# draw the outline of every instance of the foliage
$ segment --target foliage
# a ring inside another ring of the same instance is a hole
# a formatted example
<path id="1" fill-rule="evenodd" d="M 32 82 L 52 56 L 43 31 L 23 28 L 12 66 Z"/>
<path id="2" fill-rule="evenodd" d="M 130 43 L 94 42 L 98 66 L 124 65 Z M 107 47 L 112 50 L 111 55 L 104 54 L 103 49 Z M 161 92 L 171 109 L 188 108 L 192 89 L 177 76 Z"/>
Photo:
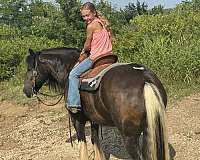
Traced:
<path id="1" fill-rule="evenodd" d="M 24 26 L 30 25 L 31 21 L 28 10 L 27 5 L 27 1 L 25 0 L 1 0 L 0 4 L 0 8 L 2 12 L 1 11 L 0 23 L 9 24 L 16 27 L 22 28 Z"/>
<path id="2" fill-rule="evenodd" d="M 161 5 L 157 5 L 159 6 L 154 6 L 150 11 L 150 13 L 151 15 L 162 14 L 164 13 L 164 7 Z"/>
<path id="3" fill-rule="evenodd" d="M 138 0 L 136 3 L 137 4 L 131 3 L 130 3 L 126 6 L 125 7 L 122 11 L 122 8 L 121 11 L 126 21 L 126 23 L 129 23 L 130 20 L 135 17 L 139 15 L 147 14 L 148 13 L 147 11 L 147 7 L 148 7 L 143 1 L 142 5 Z"/>
<path id="4" fill-rule="evenodd" d="M 15 76 L 17 70 L 21 73 L 24 67 L 23 63 L 23 67 L 20 65 L 26 55 L 29 48 L 32 48 L 37 50 L 45 48 L 48 48 L 62 46 L 64 45 L 60 42 L 54 40 L 50 40 L 44 37 L 37 37 L 33 36 L 25 37 L 21 37 L 14 34 L 18 34 L 19 30 L 15 28 L 10 28 L 4 25 L 3 28 L 1 25 L 0 30 L 0 35 L 4 35 L 1 37 L 0 44 L 1 48 L 0 61 L 0 81 L 8 79 L 14 76 Z"/>
<path id="5" fill-rule="evenodd" d="M 200 8 L 200 0 L 195 0 L 189 1 L 187 0 L 182 2 L 185 3 L 187 6 L 187 4 L 191 5 L 191 6 L 193 10 L 194 11 L 198 12 Z"/>
<path id="6" fill-rule="evenodd" d="M 70 44 L 75 46 L 78 47 L 82 47 L 83 45 L 85 33 L 84 35 L 85 26 L 84 23 L 81 18 L 80 14 L 80 10 L 81 2 L 77 0 L 56 0 L 56 1 L 60 6 L 60 7 L 62 10 L 63 20 L 61 21 L 65 22 L 62 28 L 59 32 L 61 31 L 62 36 L 65 44 L 68 45 Z"/>
<path id="7" fill-rule="evenodd" d="M 192 10 L 191 6 L 185 6 L 184 4 L 178 6 L 175 10 L 168 14 L 164 15 L 158 15 L 154 16 L 146 15 L 138 16 L 133 19 L 130 26 L 124 28 L 118 36 L 115 44 L 116 52 L 119 54 L 121 61 L 130 61 L 144 64 L 158 73 L 160 77 L 169 81 L 183 81 L 189 84 L 194 78 L 198 78 L 200 74 L 200 39 L 199 41 L 200 33 L 199 29 L 200 25 L 200 13 Z"/>
<path id="8" fill-rule="evenodd" d="M 113 8 L 112 8 L 111 4 L 110 4 L 106 1 L 99 1 L 99 3 L 96 3 L 96 5 L 97 11 L 108 19 L 110 24 L 110 28 L 111 28 L 114 35 L 119 32 L 119 31 L 126 23 L 125 18 L 124 20 L 124 15 L 120 13 L 122 12 L 117 10 Z"/>
<path id="9" fill-rule="evenodd" d="M 9 26 L 9 25 L 4 24 L 0 26 L 0 39 L 9 40 L 20 36 L 21 35 L 21 31 L 17 28 Z"/>

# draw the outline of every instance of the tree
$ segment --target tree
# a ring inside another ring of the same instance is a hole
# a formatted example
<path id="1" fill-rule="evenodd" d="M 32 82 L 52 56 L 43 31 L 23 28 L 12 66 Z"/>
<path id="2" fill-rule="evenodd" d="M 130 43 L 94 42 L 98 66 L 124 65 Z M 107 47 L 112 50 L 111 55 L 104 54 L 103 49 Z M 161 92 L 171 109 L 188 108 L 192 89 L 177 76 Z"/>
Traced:
<path id="1" fill-rule="evenodd" d="M 124 15 L 125 19 L 127 22 L 128 24 L 129 22 L 133 17 L 137 16 L 137 11 L 136 7 L 134 3 L 130 3 L 126 6 L 125 6 L 124 10 L 121 10 L 121 11 Z"/>
<path id="2" fill-rule="evenodd" d="M 162 14 L 164 13 L 164 7 L 161 5 L 157 5 L 159 6 L 155 6 L 151 9 L 150 13 L 151 15 Z"/>
<path id="3" fill-rule="evenodd" d="M 136 6 L 134 3 L 130 3 L 126 6 L 125 6 L 124 10 L 121 10 L 122 14 L 124 15 L 125 19 L 127 22 L 128 24 L 129 22 L 132 18 L 137 16 L 140 15 L 147 14 L 147 7 L 148 7 L 143 1 L 142 5 L 138 0 L 136 4 Z"/>
<path id="4" fill-rule="evenodd" d="M 105 1 L 101 0 L 100 2 L 95 4 L 98 12 L 99 12 L 109 20 L 111 31 L 112 29 L 113 34 L 116 34 L 122 27 L 126 22 L 123 16 L 120 11 L 115 10 L 117 9 L 112 8 L 111 3 L 108 3 L 108 1 Z"/>
<path id="5" fill-rule="evenodd" d="M 25 0 L 2 0 L 0 4 L 0 8 L 2 12 L 1 15 L 0 19 L 0 23 L 6 24 L 14 26 L 21 28 L 23 27 L 31 24 L 30 14 L 29 14 L 27 1 Z"/>
<path id="6" fill-rule="evenodd" d="M 48 2 L 44 2 L 41 0 L 31 0 L 29 6 L 29 11 L 32 17 L 36 16 L 43 17 L 49 17 L 52 15 L 50 14 L 56 11 L 56 7 L 50 3 Z"/>
<path id="7" fill-rule="evenodd" d="M 76 28 L 80 28 L 80 24 L 81 20 L 80 11 L 81 2 L 78 0 L 56 0 L 56 1 L 60 6 L 61 10 L 62 9 L 65 19 L 65 20 L 68 25 L 71 25 Z"/>
<path id="8" fill-rule="evenodd" d="M 63 33 L 64 38 L 64 42 L 66 45 L 73 44 L 77 47 L 79 47 L 83 45 L 84 29 L 84 23 L 81 18 L 80 14 L 80 10 L 81 2 L 78 0 L 57 0 L 55 1 L 59 4 L 62 11 L 65 22 L 65 30 Z"/>
<path id="9" fill-rule="evenodd" d="M 62 32 L 65 27 L 65 21 L 61 12 L 57 6 L 53 4 L 48 2 L 44 2 L 40 0 L 32 0 L 30 4 L 29 5 L 29 11 L 31 15 L 32 23 L 32 24 L 26 31 L 27 33 L 35 35 L 39 37 L 42 36 L 48 37 L 50 39 L 57 39 L 62 40 L 63 37 L 61 35 Z"/>
<path id="10" fill-rule="evenodd" d="M 195 11 L 199 11 L 200 9 L 200 0 L 192 0 L 192 4 L 193 8 Z"/>
<path id="11" fill-rule="evenodd" d="M 137 14 L 140 15 L 147 14 L 147 6 L 148 8 L 147 3 L 146 5 L 143 1 L 142 5 L 138 0 L 136 4 Z"/>

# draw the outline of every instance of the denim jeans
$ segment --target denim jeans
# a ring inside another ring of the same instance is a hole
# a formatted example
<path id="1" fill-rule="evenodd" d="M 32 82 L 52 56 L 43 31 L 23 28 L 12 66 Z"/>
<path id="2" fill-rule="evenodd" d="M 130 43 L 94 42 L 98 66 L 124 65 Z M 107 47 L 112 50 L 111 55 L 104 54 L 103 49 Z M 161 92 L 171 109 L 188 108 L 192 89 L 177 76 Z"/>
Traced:
<path id="1" fill-rule="evenodd" d="M 79 64 L 74 67 L 71 71 L 69 75 L 69 81 L 67 103 L 67 107 L 69 107 L 69 108 L 73 106 L 74 107 L 81 107 L 81 103 L 79 89 L 80 81 L 79 79 L 81 74 L 85 72 L 91 68 L 92 66 L 92 60 L 88 57 Z"/>

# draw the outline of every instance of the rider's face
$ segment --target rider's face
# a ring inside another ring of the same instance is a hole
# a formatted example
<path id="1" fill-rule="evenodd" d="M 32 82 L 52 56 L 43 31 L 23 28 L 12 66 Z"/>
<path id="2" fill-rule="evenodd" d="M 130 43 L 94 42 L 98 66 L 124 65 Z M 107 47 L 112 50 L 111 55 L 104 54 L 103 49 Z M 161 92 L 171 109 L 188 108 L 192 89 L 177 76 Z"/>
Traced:
<path id="1" fill-rule="evenodd" d="M 83 9 L 82 11 L 81 9 L 81 14 L 84 21 L 88 24 L 92 22 L 95 18 L 96 14 L 87 9 Z"/>

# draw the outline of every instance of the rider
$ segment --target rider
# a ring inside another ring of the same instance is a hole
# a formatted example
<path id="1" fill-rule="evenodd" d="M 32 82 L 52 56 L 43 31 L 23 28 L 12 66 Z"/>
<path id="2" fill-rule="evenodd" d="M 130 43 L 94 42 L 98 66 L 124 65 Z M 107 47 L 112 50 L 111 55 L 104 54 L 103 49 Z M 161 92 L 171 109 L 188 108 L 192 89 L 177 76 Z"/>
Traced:
<path id="1" fill-rule="evenodd" d="M 80 54 L 79 61 L 79 62 L 71 71 L 69 75 L 69 84 L 67 101 L 66 105 L 68 110 L 69 110 L 73 113 L 76 113 L 81 110 L 81 105 L 79 89 L 79 79 L 80 75 L 88 70 L 92 67 L 92 65 L 96 58 L 102 55 L 107 54 L 112 54 L 112 46 L 111 33 L 108 27 L 109 23 L 107 19 L 99 14 L 96 10 L 94 4 L 90 2 L 86 2 L 86 3 L 82 5 L 81 9 L 80 9 L 83 20 L 85 21 L 87 26 L 86 33 L 86 38 L 83 49 L 82 50 Z M 89 52 L 90 53 L 89 57 L 84 55 Z"/>

